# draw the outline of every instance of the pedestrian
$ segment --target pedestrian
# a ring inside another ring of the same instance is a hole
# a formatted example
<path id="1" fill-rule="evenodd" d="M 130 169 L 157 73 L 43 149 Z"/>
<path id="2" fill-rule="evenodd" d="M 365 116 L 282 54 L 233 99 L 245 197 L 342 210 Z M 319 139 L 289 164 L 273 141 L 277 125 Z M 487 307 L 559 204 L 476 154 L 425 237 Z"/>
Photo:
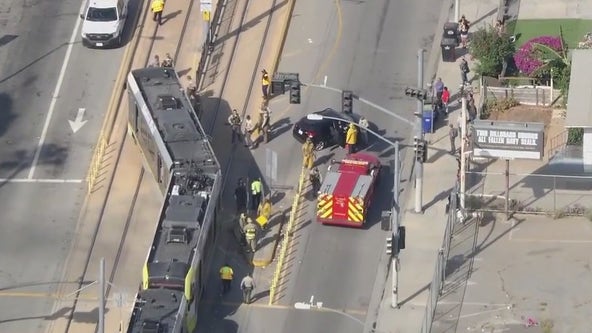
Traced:
<path id="1" fill-rule="evenodd" d="M 252 181 L 251 186 L 251 194 L 252 204 L 251 209 L 256 213 L 261 202 L 262 190 L 262 183 L 260 178 L 257 178 Z"/>
<path id="2" fill-rule="evenodd" d="M 249 149 L 253 149 L 253 142 L 252 137 L 251 137 L 255 129 L 255 127 L 251 119 L 250 115 L 247 115 L 245 119 L 244 128 L 245 147 L 248 147 Z"/>
<path id="3" fill-rule="evenodd" d="M 249 247 L 249 251 L 254 253 L 256 251 L 256 247 L 257 241 L 256 242 L 257 234 L 257 228 L 253 221 L 250 217 L 247 217 L 247 222 L 243 230 L 245 235 L 245 238 L 247 242 Z"/>
<path id="4" fill-rule="evenodd" d="M 243 302 L 247 304 L 251 304 L 251 295 L 256 286 L 253 278 L 252 277 L 251 273 L 249 273 L 242 279 L 240 287 L 243 293 Z"/>
<path id="5" fill-rule="evenodd" d="M 354 124 L 350 123 L 346 133 L 346 142 L 345 140 L 346 146 L 347 151 L 348 149 L 348 154 L 351 154 L 355 152 L 355 146 L 357 142 L 357 138 L 358 132 L 356 127 Z"/>
<path id="6" fill-rule="evenodd" d="M 443 109 L 446 115 L 448 115 L 449 109 L 448 107 L 450 99 L 450 90 L 449 92 L 448 87 L 445 86 L 442 93 L 441 98 Z"/>
<path id="7" fill-rule="evenodd" d="M 248 195 L 246 185 L 242 179 L 243 178 L 239 179 L 236 187 L 234 191 L 234 196 L 236 204 L 236 215 L 246 212 L 247 201 L 247 197 Z"/>
<path id="8" fill-rule="evenodd" d="M 476 118 L 477 114 L 477 110 L 474 97 L 472 93 L 469 93 L 467 101 L 467 112 L 469 117 L 468 121 L 472 123 L 475 118 Z"/>
<path id="9" fill-rule="evenodd" d="M 309 180 L 311 183 L 313 195 L 313 197 L 317 197 L 316 196 L 320 190 L 320 189 L 322 182 L 322 177 L 317 167 L 315 167 L 310 171 L 309 176 Z"/>
<path id="10" fill-rule="evenodd" d="M 164 0 L 153 0 L 151 4 L 151 9 L 153 13 L 153 20 L 157 22 L 158 22 L 159 25 L 162 25 L 162 13 L 165 5 Z"/>
<path id="11" fill-rule="evenodd" d="M 362 116 L 359 121 L 358 124 L 360 128 L 360 132 L 363 143 L 363 144 L 368 145 L 369 141 L 368 140 L 368 134 L 367 129 L 369 128 L 369 124 L 368 120 L 364 117 Z"/>
<path id="12" fill-rule="evenodd" d="M 466 49 L 468 40 L 468 32 L 470 27 L 470 23 L 466 18 L 463 14 L 459 22 L 459 32 L 461 40 L 461 46 Z"/>
<path id="13" fill-rule="evenodd" d="M 436 98 L 436 103 L 437 109 L 441 109 L 442 107 L 442 97 L 445 85 L 444 84 L 441 78 L 439 77 L 433 84 L 433 91 L 434 95 Z"/>
<path id="14" fill-rule="evenodd" d="M 266 230 L 268 224 L 271 217 L 271 213 L 272 209 L 271 201 L 269 198 L 265 198 L 259 207 L 257 214 L 258 217 L 257 217 L 256 221 L 262 230 Z"/>
<path id="15" fill-rule="evenodd" d="M 232 132 L 231 135 L 231 143 L 233 144 L 236 142 L 240 142 L 241 132 L 241 126 L 242 122 L 241 118 L 236 109 L 233 109 L 233 110 L 231 114 L 228 119 L 228 123 L 230 124 Z"/>
<path id="16" fill-rule="evenodd" d="M 262 88 L 263 98 L 267 100 L 269 97 L 269 89 L 270 81 L 269 76 L 266 70 L 264 68 L 262 71 Z"/>
<path id="17" fill-rule="evenodd" d="M 223 294 L 227 292 L 231 289 L 231 284 L 233 277 L 233 273 L 234 275 L 233 269 L 226 263 L 220 270 L 219 272 L 222 283 L 222 292 Z"/>
<path id="18" fill-rule="evenodd" d="M 162 62 L 161 66 L 164 67 L 172 68 L 173 66 L 173 60 L 170 54 L 166 52 L 164 60 Z"/>
<path id="19" fill-rule="evenodd" d="M 241 213 L 239 217 L 239 225 L 243 231 L 247 223 L 247 217 L 245 213 Z"/>
<path id="20" fill-rule="evenodd" d="M 154 55 L 153 60 L 149 63 L 148 67 L 160 67 L 160 60 L 158 55 Z"/>
<path id="21" fill-rule="evenodd" d="M 314 146 L 312 142 L 312 138 L 308 136 L 302 148 L 303 156 L 303 167 L 304 167 L 309 170 L 313 168 L 314 162 L 316 158 L 314 152 Z"/>
<path id="22" fill-rule="evenodd" d="M 468 74 L 470 71 L 468 63 L 465 58 L 466 57 L 462 57 L 460 61 L 460 65 L 459 65 L 461 73 L 462 85 L 460 86 L 464 86 L 469 84 L 468 78 Z"/>
<path id="23" fill-rule="evenodd" d="M 458 136 L 458 130 L 451 124 L 449 124 L 449 129 L 450 149 L 450 153 L 454 155 L 456 152 L 456 150 L 455 141 Z"/>
<path id="24" fill-rule="evenodd" d="M 260 124 L 259 129 L 260 127 L 263 137 L 264 143 L 268 143 L 269 141 L 271 129 L 270 116 L 270 111 L 268 107 L 263 107 L 263 105 L 260 111 Z"/>

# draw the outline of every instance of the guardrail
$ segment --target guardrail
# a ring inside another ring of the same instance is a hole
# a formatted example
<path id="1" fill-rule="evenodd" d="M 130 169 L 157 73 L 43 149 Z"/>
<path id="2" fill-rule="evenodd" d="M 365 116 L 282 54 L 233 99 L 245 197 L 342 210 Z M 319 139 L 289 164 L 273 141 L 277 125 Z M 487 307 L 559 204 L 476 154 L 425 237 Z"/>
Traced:
<path id="1" fill-rule="evenodd" d="M 281 248 L 276 267 L 271 284 L 269 298 L 269 305 L 273 305 L 276 298 L 281 276 L 283 265 L 287 257 L 287 253 L 294 227 L 299 204 L 306 177 L 307 168 L 302 168 L 299 180 L 298 188 L 293 201 L 289 219 L 283 239 L 281 244 Z"/>

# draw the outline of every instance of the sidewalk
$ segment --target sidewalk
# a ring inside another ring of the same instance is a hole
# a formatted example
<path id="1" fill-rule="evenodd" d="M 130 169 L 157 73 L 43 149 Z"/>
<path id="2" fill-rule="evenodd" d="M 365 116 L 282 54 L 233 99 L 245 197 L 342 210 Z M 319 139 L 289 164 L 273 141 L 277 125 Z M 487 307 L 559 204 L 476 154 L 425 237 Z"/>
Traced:
<path id="1" fill-rule="evenodd" d="M 399 278 L 399 309 L 392 309 L 391 302 L 390 273 L 384 290 L 375 331 L 384 333 L 397 332 L 405 333 L 421 331 L 424 318 L 430 284 L 434 273 L 438 250 L 442 244 L 447 217 L 445 210 L 448 195 L 455 184 L 457 171 L 456 158 L 449 154 L 450 146 L 448 135 L 448 122 L 456 126 L 459 115 L 460 103 L 453 102 L 449 108 L 451 112 L 447 119 L 437 121 L 435 133 L 426 135 L 428 142 L 428 161 L 424 164 L 423 187 L 424 214 L 413 213 L 414 188 L 408 191 L 407 208 L 402 214 L 401 222 L 406 228 L 406 248 L 401 252 Z M 472 32 L 491 23 L 496 19 L 498 0 L 480 0 L 478 1 L 461 1 L 461 15 L 465 15 L 472 24 Z M 441 77 L 445 84 L 451 91 L 452 99 L 457 94 L 461 81 L 459 63 L 443 63 L 438 52 L 439 59 L 435 78 Z M 464 54 L 464 50 L 456 49 L 457 56 Z M 455 16 L 452 8 L 449 14 L 450 21 Z M 470 57 L 466 57 L 472 67 Z M 459 147 L 458 139 L 455 147 Z"/>
<path id="2" fill-rule="evenodd" d="M 158 214 L 162 205 L 163 198 L 155 183 L 153 176 L 147 169 L 141 177 L 142 161 L 138 148 L 126 134 L 128 114 L 128 98 L 124 91 L 121 104 L 116 112 L 116 119 L 110 142 L 102 159 L 100 176 L 82 211 L 75 241 L 65 268 L 63 281 L 84 281 L 88 283 L 97 280 L 100 258 L 105 258 L 106 276 L 110 284 L 107 288 L 105 322 L 105 332 L 126 332 L 141 278 L 141 270 L 154 235 Z M 139 10 L 137 26 L 132 26 L 134 36 L 139 39 L 136 49 L 134 40 L 127 42 L 133 54 L 131 69 L 142 68 L 157 53 L 162 61 L 167 52 L 174 57 L 177 52 L 177 43 L 182 37 L 184 42 L 179 48 L 175 66 L 182 76 L 194 66 L 197 48 L 194 43 L 202 33 L 201 15 L 198 4 L 193 4 L 190 13 L 188 9 L 193 0 L 168 1 L 163 14 L 164 25 L 158 27 L 152 20 L 148 2 Z M 71 297 L 55 302 L 55 317 L 47 332 L 95 332 L 97 324 L 97 287 L 92 287 L 81 293 L 78 303 Z M 75 283 L 67 283 L 60 286 L 59 295 L 66 295 L 75 291 L 79 285 Z M 191 18 L 181 38 L 186 13 Z M 70 324 L 67 317 L 71 308 L 74 316 Z M 128 73 L 120 71 L 119 76 L 126 78 Z M 92 238 L 98 223 L 98 229 L 96 239 Z M 138 194 L 133 193 L 138 185 Z M 129 217 L 129 226 L 125 223 Z"/>

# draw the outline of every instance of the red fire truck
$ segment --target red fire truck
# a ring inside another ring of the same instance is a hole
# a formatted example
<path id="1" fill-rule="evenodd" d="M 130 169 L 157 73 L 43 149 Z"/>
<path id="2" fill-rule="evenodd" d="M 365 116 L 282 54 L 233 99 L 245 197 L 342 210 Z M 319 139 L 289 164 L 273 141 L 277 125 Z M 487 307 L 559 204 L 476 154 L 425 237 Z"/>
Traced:
<path id="1" fill-rule="evenodd" d="M 333 161 L 324 179 L 320 188 L 317 200 L 317 220 L 323 224 L 337 225 L 361 228 L 366 221 L 374 190 L 381 166 L 380 160 L 374 155 L 360 152 L 348 155 L 346 158 L 339 162 Z M 334 164 L 338 164 L 337 170 L 333 170 Z"/>

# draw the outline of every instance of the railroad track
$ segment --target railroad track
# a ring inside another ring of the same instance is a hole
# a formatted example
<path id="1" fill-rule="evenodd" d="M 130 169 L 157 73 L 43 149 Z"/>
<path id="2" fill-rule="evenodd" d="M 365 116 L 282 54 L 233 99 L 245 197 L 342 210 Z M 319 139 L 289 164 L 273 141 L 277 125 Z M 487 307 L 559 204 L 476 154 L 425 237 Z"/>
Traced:
<path id="1" fill-rule="evenodd" d="M 144 166 L 142 166 L 137 180 L 134 185 L 130 204 L 127 215 L 117 229 L 103 227 L 107 204 L 112 195 L 109 190 L 102 203 L 99 216 L 93 228 L 90 246 L 85 258 L 84 266 L 81 276 L 86 277 L 90 267 L 95 264 L 94 259 L 98 259 L 94 256 L 96 249 L 96 244 L 100 244 L 102 239 L 110 239 L 113 234 L 121 235 L 116 246 L 114 255 L 108 257 L 114 259 L 108 261 L 112 268 L 108 278 L 106 294 L 108 296 L 111 290 L 112 283 L 115 278 L 133 216 L 137 201 L 140 193 L 140 189 L 145 179 L 150 180 L 154 179 L 146 174 Z M 110 106 L 111 110 L 106 117 L 103 127 L 102 133 L 105 137 L 101 139 L 107 143 L 111 142 L 113 131 L 116 126 L 118 119 L 127 119 L 127 117 L 119 117 L 120 112 L 127 109 L 123 103 L 126 99 L 125 88 L 125 80 L 135 57 L 142 56 L 144 57 L 139 67 L 146 67 L 150 60 L 150 56 L 157 45 L 157 36 L 160 26 L 156 25 L 149 35 L 150 43 L 147 51 L 143 54 L 138 53 L 139 38 L 145 30 L 145 23 L 148 18 L 149 12 L 147 6 L 140 8 L 133 26 L 136 30 L 135 37 L 131 40 L 129 60 L 129 64 L 123 64 L 121 68 L 124 79 L 117 82 L 114 88 L 114 102 Z M 194 1 L 189 0 L 180 15 L 184 15 L 182 28 L 177 39 L 173 58 L 176 63 L 184 39 Z M 65 316 L 66 320 L 66 327 L 65 332 L 70 332 L 77 308 L 80 291 L 74 295 L 74 302 L 72 307 Z M 121 139 L 116 148 L 117 156 L 114 162 L 117 167 L 121 161 L 124 144 L 129 139 L 126 134 L 127 126 L 122 126 L 124 134 L 119 133 Z M 112 171 L 106 178 L 108 190 L 112 188 L 116 171 Z M 79 284 L 77 289 L 83 288 L 87 279 L 85 277 Z M 99 165 L 105 162 L 105 156 L 99 156 Z M 137 276 L 139 284 L 142 276 Z"/>

